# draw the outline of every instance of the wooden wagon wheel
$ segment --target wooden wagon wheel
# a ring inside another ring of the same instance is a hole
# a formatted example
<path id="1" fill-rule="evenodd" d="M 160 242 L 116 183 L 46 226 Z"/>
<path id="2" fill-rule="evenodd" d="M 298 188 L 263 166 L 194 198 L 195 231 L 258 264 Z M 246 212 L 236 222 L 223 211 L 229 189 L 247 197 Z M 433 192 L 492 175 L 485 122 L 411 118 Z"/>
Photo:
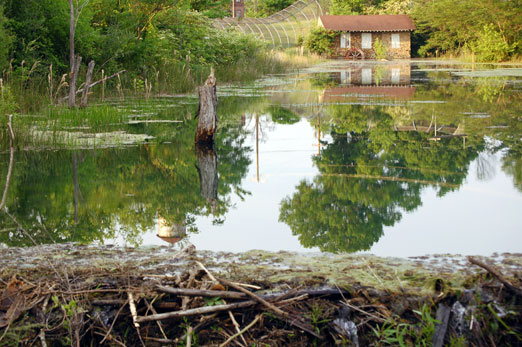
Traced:
<path id="1" fill-rule="evenodd" d="M 346 55 L 346 59 L 353 59 L 351 60 L 360 59 L 364 59 L 365 57 L 365 56 L 364 52 L 360 49 L 356 48 L 349 49 Z"/>

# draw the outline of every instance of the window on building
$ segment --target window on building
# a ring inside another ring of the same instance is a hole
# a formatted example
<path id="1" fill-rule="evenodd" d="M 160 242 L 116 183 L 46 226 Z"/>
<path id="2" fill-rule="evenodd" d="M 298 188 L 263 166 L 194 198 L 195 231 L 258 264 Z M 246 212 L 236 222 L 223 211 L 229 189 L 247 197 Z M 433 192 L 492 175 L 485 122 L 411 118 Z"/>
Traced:
<path id="1" fill-rule="evenodd" d="M 395 34 L 391 34 L 391 47 L 394 48 L 400 48 L 400 34 L 398 33 L 393 33 Z"/>
<path id="2" fill-rule="evenodd" d="M 392 68 L 391 75 L 391 80 L 392 84 L 399 84 L 400 82 L 400 68 Z"/>
<path id="3" fill-rule="evenodd" d="M 343 71 L 340 72 L 340 76 L 341 84 L 350 84 L 351 82 L 351 69 Z"/>
<path id="4" fill-rule="evenodd" d="M 341 32 L 340 44 L 340 48 L 350 48 L 351 46 L 351 36 L 349 32 L 343 32 L 342 34 Z"/>
<path id="5" fill-rule="evenodd" d="M 371 33 L 362 33 L 362 48 L 365 49 L 371 49 L 372 47 L 372 37 Z"/>
<path id="6" fill-rule="evenodd" d="M 237 3 L 241 3 L 242 0 L 236 0 Z"/>
<path id="7" fill-rule="evenodd" d="M 362 68 L 362 84 L 371 84 L 372 82 L 372 69 L 368 68 L 364 68 L 363 70 Z"/>

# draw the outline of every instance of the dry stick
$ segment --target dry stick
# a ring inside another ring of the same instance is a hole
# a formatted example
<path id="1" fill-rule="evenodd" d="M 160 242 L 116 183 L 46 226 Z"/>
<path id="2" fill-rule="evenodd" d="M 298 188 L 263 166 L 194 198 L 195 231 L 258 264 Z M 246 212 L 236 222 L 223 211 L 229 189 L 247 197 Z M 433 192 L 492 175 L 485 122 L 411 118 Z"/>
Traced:
<path id="1" fill-rule="evenodd" d="M 130 310 L 134 325 L 135 328 L 141 343 L 143 347 L 145 347 L 145 345 L 141 336 L 139 323 L 137 321 L 137 311 L 133 296 L 133 293 L 130 291 L 128 291 L 129 304 Z"/>
<path id="2" fill-rule="evenodd" d="M 121 70 L 111 75 L 94 82 L 89 85 L 89 88 L 91 88 L 101 83 L 104 83 L 108 80 L 118 76 L 123 73 L 127 71 L 125 70 Z M 76 92 L 78 93 L 82 93 L 83 91 L 83 89 L 81 89 Z"/>
<path id="3" fill-rule="evenodd" d="M 48 295 L 47 295 L 42 305 L 43 324 L 46 326 L 47 326 L 47 321 L 45 318 L 45 311 L 47 307 L 49 300 L 50 296 Z M 46 341 L 45 330 L 43 327 L 40 331 L 39 337 L 41 342 L 41 346 L 43 347 L 47 347 Z"/>
<path id="4" fill-rule="evenodd" d="M 140 326 L 138 322 L 136 321 L 137 317 L 137 311 L 135 303 L 132 292 L 129 291 L 127 294 L 128 294 L 128 298 L 130 310 L 135 328 L 138 329 L 139 329 Z"/>
<path id="5" fill-rule="evenodd" d="M 309 296 L 308 294 L 305 294 L 295 297 L 283 300 L 279 300 L 278 303 L 281 304 L 286 305 L 291 303 L 297 301 L 303 300 L 308 298 Z"/>
<path id="6" fill-rule="evenodd" d="M 244 299 L 247 297 L 246 294 L 239 292 L 226 291 L 210 290 L 190 289 L 184 288 L 173 288 L 160 285 L 156 285 L 157 289 L 164 292 L 180 296 L 191 296 L 214 297 L 218 297 L 228 299 Z"/>
<path id="7" fill-rule="evenodd" d="M 237 337 L 239 336 L 243 337 L 243 334 L 249 329 L 257 323 L 261 317 L 262 316 L 258 314 L 252 322 L 243 329 L 237 333 L 228 338 L 224 343 L 219 346 L 219 347 L 223 347 L 230 343 L 231 342 Z"/>
<path id="8" fill-rule="evenodd" d="M 116 343 L 121 346 L 126 347 L 127 347 L 126 345 L 117 339 L 115 338 L 111 335 L 109 337 L 109 341 L 112 341 Z M 102 333 L 95 331 L 94 330 L 94 334 L 101 336 L 104 336 L 103 333 Z"/>
<path id="9" fill-rule="evenodd" d="M 184 317 L 196 315 L 200 315 L 234 309 L 244 308 L 256 305 L 258 303 L 254 300 L 250 300 L 237 303 L 221 305 L 210 306 L 206 306 L 198 308 L 157 314 L 146 316 L 138 316 L 136 320 L 137 323 L 141 323 L 150 321 Z"/>
<path id="10" fill-rule="evenodd" d="M 373 318 L 374 319 L 379 322 L 385 322 L 385 319 L 382 318 L 370 313 L 360 309 L 357 307 L 346 302 L 342 302 L 341 300 L 341 303 L 349 307 L 366 315 Z"/>
<path id="11" fill-rule="evenodd" d="M 197 261 L 196 260 L 196 264 L 203 270 L 204 270 L 212 281 L 219 283 L 219 282 L 206 268 L 201 262 Z"/>
<path id="12" fill-rule="evenodd" d="M 91 88 L 101 83 L 104 83 L 108 80 L 118 76 L 123 73 L 127 71 L 126 70 L 122 70 L 120 71 L 115 73 L 109 76 L 103 78 L 97 81 L 90 84 L 89 87 L 90 88 Z M 69 97 L 70 96 L 66 96 L 59 100 L 60 103 L 68 99 Z M 83 88 L 78 90 L 77 89 L 76 94 L 84 93 L 83 92 Z"/>
<path id="13" fill-rule="evenodd" d="M 367 268 L 369 269 L 371 273 L 377 280 L 380 284 L 380 285 L 384 287 L 385 286 L 383 282 L 379 277 L 367 263 Z"/>
<path id="14" fill-rule="evenodd" d="M 112 289 L 97 289 L 73 291 L 67 290 L 69 291 L 64 291 L 60 290 L 44 292 L 44 294 L 51 294 L 58 293 L 66 295 L 86 294 L 91 293 L 125 293 L 126 291 L 125 289 L 121 289 L 116 288 Z"/>
<path id="15" fill-rule="evenodd" d="M 182 296 L 201 296 L 215 298 L 213 297 L 218 297 L 226 299 L 244 299 L 247 297 L 245 294 L 238 292 L 232 292 L 220 290 L 211 290 L 197 289 L 179 288 L 175 288 L 167 287 L 160 285 L 156 285 L 156 288 L 161 291 L 167 293 Z"/>
<path id="16" fill-rule="evenodd" d="M 190 325 L 187 329 L 186 338 L 186 347 L 191 347 L 192 333 L 192 328 Z"/>
<path id="17" fill-rule="evenodd" d="M 157 297 L 155 298 L 154 298 L 152 302 L 149 304 L 147 300 L 145 298 L 145 302 L 153 313 L 153 314 L 157 314 L 157 312 L 153 306 L 153 304 L 155 301 Z M 164 339 L 168 339 L 164 331 L 162 323 L 160 321 L 156 321 L 157 324 L 164 338 Z"/>
<path id="18" fill-rule="evenodd" d="M 235 328 L 238 333 L 241 331 L 240 326 L 236 320 L 234 316 L 231 311 L 228 311 L 229 316 Z M 244 343 L 245 347 L 246 346 L 248 345 L 246 341 L 242 335 L 241 334 L 241 338 Z"/>
<path id="19" fill-rule="evenodd" d="M 506 288 L 514 294 L 519 295 L 517 296 L 522 296 L 522 290 L 518 288 L 513 285 L 507 280 L 506 280 L 498 269 L 491 265 L 486 264 L 473 257 L 467 257 L 468 261 L 486 270 L 498 279 L 501 283 L 505 285 Z"/>
<path id="20" fill-rule="evenodd" d="M 116 314 L 112 323 L 101 342 L 100 341 L 100 345 L 109 337 L 111 332 L 118 317 L 121 312 L 125 307 L 127 305 L 128 299 L 120 308 L 116 313 Z"/>
<path id="21" fill-rule="evenodd" d="M 212 280 L 218 283 L 217 279 L 207 270 L 203 264 L 198 261 L 196 261 L 197 265 L 204 270 L 211 279 Z M 228 311 L 230 317 L 232 322 L 235 327 L 237 332 L 239 333 L 240 331 L 240 327 L 235 318 L 231 312 L 232 311 Z M 245 344 L 246 346 L 247 344 L 243 336 L 241 336 L 242 339 Z"/>
<path id="22" fill-rule="evenodd" d="M 233 288 L 244 293 L 253 298 L 257 301 L 261 303 L 275 313 L 288 320 L 289 323 L 321 339 L 322 337 L 310 328 L 305 325 L 306 323 L 300 321 L 293 317 L 288 313 L 280 309 L 274 305 L 255 294 L 229 281 L 222 279 L 218 280 L 223 284 Z"/>
<path id="23" fill-rule="evenodd" d="M 181 296 L 191 296 L 214 297 L 219 297 L 225 299 L 245 299 L 249 297 L 242 292 L 232 291 L 205 290 L 199 289 L 176 288 L 160 285 L 156 285 L 156 289 L 171 294 Z M 324 289 L 292 290 L 288 292 L 279 292 L 260 295 L 258 296 L 266 300 L 275 300 L 278 302 L 293 297 L 305 295 L 312 296 L 324 296 L 349 294 L 349 293 L 338 288 L 322 288 Z M 95 304 L 103 304 L 104 300 L 97 300 L 92 302 Z M 112 300 L 107 300 L 107 304 L 112 304 Z M 114 302 L 114 304 L 118 304 L 118 302 Z"/>
<path id="24" fill-rule="evenodd" d="M 250 288 L 258 290 L 262 289 L 262 287 L 254 285 L 241 283 L 237 282 L 231 282 L 239 286 L 243 287 Z"/>
<path id="25" fill-rule="evenodd" d="M 233 288 L 249 296 L 258 301 L 274 312 L 286 318 L 291 318 L 289 314 L 287 312 L 283 311 L 274 305 L 255 294 L 227 280 L 222 279 L 218 280 L 223 284 Z"/>
<path id="26" fill-rule="evenodd" d="M 6 182 L 3 195 L 0 204 L 0 210 L 1 210 L 5 207 L 10 180 L 12 173 L 13 166 L 14 162 L 14 133 L 12 129 L 12 115 L 7 115 L 8 122 L 7 123 L 10 139 L 10 157 L 7 176 L 6 178 Z"/>

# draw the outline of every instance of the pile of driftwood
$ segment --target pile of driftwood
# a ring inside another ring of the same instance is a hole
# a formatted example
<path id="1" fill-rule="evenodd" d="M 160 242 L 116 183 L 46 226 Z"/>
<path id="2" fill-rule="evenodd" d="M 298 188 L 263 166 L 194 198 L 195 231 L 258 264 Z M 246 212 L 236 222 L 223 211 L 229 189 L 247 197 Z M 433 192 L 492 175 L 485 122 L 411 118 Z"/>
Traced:
<path id="1" fill-rule="evenodd" d="M 205 345 L 220 346 L 233 345 L 242 346 L 369 345 L 412 345 L 421 344 L 439 346 L 461 342 L 478 346 L 501 345 L 518 345 L 522 342 L 521 331 L 520 289 L 507 280 L 493 267 L 477 261 L 475 263 L 487 269 L 466 292 L 458 293 L 440 290 L 437 295 L 422 297 L 409 293 L 397 293 L 365 287 L 357 284 L 345 289 L 335 287 L 303 288 L 297 283 L 239 283 L 240 279 L 226 279 L 211 273 L 198 260 L 188 264 L 185 272 L 176 275 L 130 274 L 124 269 L 68 271 L 56 267 L 52 273 L 33 279 L 28 273 L 5 280 L 0 289 L 0 345 L 66 345 L 81 346 L 88 345 L 155 346 L 170 345 L 199 346 Z"/>

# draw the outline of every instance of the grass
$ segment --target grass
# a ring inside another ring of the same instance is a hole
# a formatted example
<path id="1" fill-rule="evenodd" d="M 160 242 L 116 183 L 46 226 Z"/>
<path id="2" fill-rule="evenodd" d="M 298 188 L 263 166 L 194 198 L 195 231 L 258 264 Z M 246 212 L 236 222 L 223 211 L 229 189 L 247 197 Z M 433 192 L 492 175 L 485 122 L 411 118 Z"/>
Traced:
<path id="1" fill-rule="evenodd" d="M 403 323 L 394 319 L 389 319 L 384 323 L 372 329 L 376 339 L 376 346 L 408 346 L 412 345 L 419 346 L 431 346 L 431 340 L 435 331 L 435 324 L 438 323 L 431 315 L 431 307 L 424 305 L 417 311 L 412 311 L 417 314 L 419 320 L 417 324 Z"/>

